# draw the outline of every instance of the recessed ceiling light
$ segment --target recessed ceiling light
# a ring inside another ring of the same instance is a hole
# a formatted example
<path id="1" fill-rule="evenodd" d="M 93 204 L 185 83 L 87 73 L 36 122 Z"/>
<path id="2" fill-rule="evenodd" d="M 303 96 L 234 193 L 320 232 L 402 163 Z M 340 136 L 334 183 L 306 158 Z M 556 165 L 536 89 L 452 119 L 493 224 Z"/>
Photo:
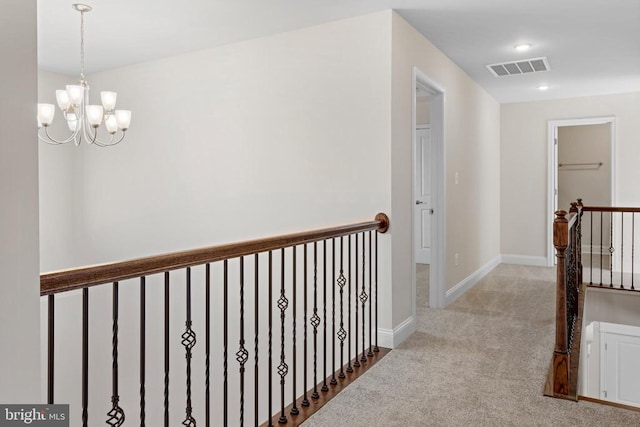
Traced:
<path id="1" fill-rule="evenodd" d="M 538 86 L 537 89 L 541 91 L 545 91 L 549 89 L 549 86 L 545 84 L 542 84 Z"/>
<path id="2" fill-rule="evenodd" d="M 515 50 L 519 52 L 523 52 L 529 50 L 532 46 L 531 44 L 527 43 L 521 43 L 514 46 Z"/>

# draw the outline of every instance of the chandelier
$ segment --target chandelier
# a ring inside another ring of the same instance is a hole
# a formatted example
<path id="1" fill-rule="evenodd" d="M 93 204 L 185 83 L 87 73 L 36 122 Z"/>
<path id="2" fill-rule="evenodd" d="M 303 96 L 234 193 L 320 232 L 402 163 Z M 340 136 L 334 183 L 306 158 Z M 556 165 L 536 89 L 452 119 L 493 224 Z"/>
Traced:
<path id="1" fill-rule="evenodd" d="M 100 94 L 102 106 L 89 104 L 89 85 L 84 74 L 84 14 L 92 10 L 91 6 L 79 3 L 71 6 L 80 13 L 80 59 L 81 67 L 79 85 L 66 85 L 66 90 L 56 90 L 56 100 L 71 133 L 66 139 L 57 139 L 51 136 L 48 129 L 54 119 L 55 109 L 54 104 L 38 103 L 37 115 L 40 140 L 53 145 L 58 145 L 68 143 L 72 141 L 78 146 L 83 139 L 88 143 L 103 147 L 115 145 L 122 141 L 129 126 L 131 118 L 131 110 L 115 110 L 117 92 L 103 91 Z M 98 138 L 98 129 L 103 123 L 106 130 L 107 136 L 105 141 Z"/>

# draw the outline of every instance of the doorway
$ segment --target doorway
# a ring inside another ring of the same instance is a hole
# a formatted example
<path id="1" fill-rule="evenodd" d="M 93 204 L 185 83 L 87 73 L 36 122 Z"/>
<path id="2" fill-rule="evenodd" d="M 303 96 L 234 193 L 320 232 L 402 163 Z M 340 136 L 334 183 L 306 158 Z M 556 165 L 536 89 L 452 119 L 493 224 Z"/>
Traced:
<path id="1" fill-rule="evenodd" d="M 445 297 L 443 262 L 445 236 L 444 219 L 444 89 L 416 68 L 413 69 L 413 116 L 412 120 L 413 150 L 413 197 L 412 201 L 413 219 L 413 246 L 412 250 L 415 267 L 413 272 L 414 318 L 418 309 L 444 307 Z"/>
<path id="2" fill-rule="evenodd" d="M 614 206 L 615 184 L 615 146 L 614 141 L 615 129 L 615 119 L 611 117 L 564 120 L 549 121 L 549 188 L 548 217 L 550 221 L 547 228 L 548 234 L 548 266 L 555 265 L 555 254 L 552 235 L 554 212 L 558 210 L 568 211 L 570 203 L 580 197 L 586 205 L 595 206 L 599 205 Z"/>

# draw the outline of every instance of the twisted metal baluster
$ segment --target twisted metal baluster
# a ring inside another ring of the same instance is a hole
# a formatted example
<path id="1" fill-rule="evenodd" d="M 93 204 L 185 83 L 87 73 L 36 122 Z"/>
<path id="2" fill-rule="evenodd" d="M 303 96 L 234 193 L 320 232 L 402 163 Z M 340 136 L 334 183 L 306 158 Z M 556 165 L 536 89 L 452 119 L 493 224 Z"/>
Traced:
<path id="1" fill-rule="evenodd" d="M 292 415 L 299 415 L 299 410 L 297 406 L 297 395 L 296 391 L 297 375 L 297 361 L 296 340 L 297 342 L 296 331 L 297 305 L 297 246 L 292 247 L 293 254 L 292 261 L 293 265 L 292 274 L 293 278 L 292 282 L 293 290 L 293 301 L 292 324 L 292 351 L 293 367 L 292 390 L 293 403 L 290 413 Z"/>
<path id="2" fill-rule="evenodd" d="M 112 397 L 111 395 L 112 408 L 107 414 L 108 418 L 106 422 L 109 426 L 117 427 L 121 426 L 125 420 L 125 415 L 123 409 L 117 404 L 119 403 L 118 384 L 118 282 L 113 282 L 112 319 Z"/>
<path id="3" fill-rule="evenodd" d="M 632 212 L 632 242 L 631 263 L 631 289 L 635 291 L 634 282 L 634 276 L 635 244 L 635 212 Z"/>
<path id="4" fill-rule="evenodd" d="M 259 349 L 259 256 L 256 252 L 254 256 L 254 296 L 255 294 L 254 303 L 254 308 L 255 312 L 254 317 L 255 336 L 254 341 L 254 406 L 255 425 L 259 426 L 259 355 L 258 357 Z"/>
<path id="5" fill-rule="evenodd" d="M 285 378 L 288 372 L 288 366 L 285 362 L 285 311 L 288 307 L 288 300 L 285 295 L 285 249 L 281 248 L 281 283 L 280 296 L 277 301 L 277 305 L 280 310 L 281 326 L 281 344 L 280 363 L 277 369 L 277 371 L 280 377 L 281 393 L 281 414 L 278 421 L 281 425 L 287 423 L 287 418 L 285 414 Z"/>
<path id="6" fill-rule="evenodd" d="M 146 281 L 145 277 L 141 277 L 140 280 L 140 427 L 144 427 L 146 424 L 145 401 L 145 396 L 146 392 L 145 388 L 146 376 Z"/>
<path id="7" fill-rule="evenodd" d="M 621 280 L 620 289 L 624 289 L 624 284 L 623 286 L 624 280 L 623 281 L 624 267 L 624 261 L 623 263 L 624 257 L 624 212 L 620 212 L 621 220 L 621 228 L 620 237 L 621 235 L 620 244 L 620 278 Z"/>
<path id="8" fill-rule="evenodd" d="M 348 328 L 347 337 L 352 337 L 351 330 L 351 293 L 352 269 L 351 246 L 351 234 L 348 237 L 348 287 L 347 291 L 348 301 L 347 305 L 348 321 Z M 354 371 L 351 362 L 351 344 L 350 340 L 347 344 L 348 356 L 348 361 L 346 371 L 351 374 Z"/>
<path id="9" fill-rule="evenodd" d="M 610 264 L 610 287 L 613 288 L 613 254 L 615 250 L 613 246 L 613 212 L 611 212 L 609 216 L 610 216 L 610 244 L 609 248 L 610 258 L 609 262 Z"/>
<path id="10" fill-rule="evenodd" d="M 373 280 L 372 275 L 372 235 L 371 231 L 368 232 L 369 240 L 369 293 L 370 298 L 369 303 L 369 350 L 367 356 L 372 358 L 373 356 L 372 327 L 373 323 L 372 322 L 372 304 L 373 300 L 372 293 L 372 284 Z"/>
<path id="11" fill-rule="evenodd" d="M 314 372 L 313 376 L 314 378 L 314 386 L 312 395 L 312 399 L 319 399 L 319 395 L 317 387 L 317 328 L 319 325 L 321 320 L 317 313 L 318 309 L 317 304 L 317 242 L 314 242 L 314 302 L 313 315 L 310 320 L 313 327 L 314 341 L 314 352 L 313 356 Z"/>
<path id="12" fill-rule="evenodd" d="M 359 281 L 358 262 L 358 234 L 355 234 L 355 250 L 354 254 L 355 274 L 355 286 L 354 290 L 355 302 L 354 300 L 355 311 L 354 315 L 355 319 L 355 331 L 354 335 L 355 341 L 355 356 L 353 366 L 356 367 L 360 367 L 361 365 L 358 359 L 358 323 L 359 319 L 358 312 L 358 285 Z"/>
<path id="13" fill-rule="evenodd" d="M 336 277 L 335 258 L 336 246 L 335 237 L 332 240 L 332 301 L 332 333 L 331 337 L 332 345 L 332 377 L 330 383 L 332 385 L 336 385 L 337 381 L 335 371 L 335 351 L 336 341 L 335 339 L 336 333 L 335 324 L 336 326 L 335 317 L 336 312 L 335 301 L 335 289 Z"/>
<path id="14" fill-rule="evenodd" d="M 326 239 L 323 243 L 323 385 L 321 389 L 323 392 L 327 392 L 329 389 L 327 383 L 327 326 L 327 280 L 327 242 Z"/>
<path id="15" fill-rule="evenodd" d="M 272 399 L 273 401 L 272 392 L 273 388 L 272 383 L 272 375 L 273 371 L 272 358 L 272 329 L 273 321 L 272 323 L 273 295 L 273 275 L 272 262 L 273 256 L 272 251 L 269 251 L 268 256 L 268 425 L 272 427 L 272 416 L 273 412 Z"/>
<path id="16" fill-rule="evenodd" d="M 375 341 L 374 352 L 379 352 L 378 341 L 378 236 L 379 232 L 377 230 L 375 233 Z"/>
<path id="17" fill-rule="evenodd" d="M 88 427 L 88 358 L 89 349 L 88 340 L 89 334 L 88 330 L 89 318 L 89 288 L 83 288 L 83 292 L 82 325 L 82 421 L 83 427 Z"/>
<path id="18" fill-rule="evenodd" d="M 245 344 L 244 331 L 244 257 L 240 257 L 240 330 L 239 349 L 236 353 L 236 359 L 240 366 L 239 368 L 240 380 L 240 426 L 244 426 L 244 383 L 245 365 L 248 360 L 249 355 L 247 350 L 244 345 Z"/>
<path id="19" fill-rule="evenodd" d="M 366 253 L 365 249 L 366 243 L 366 236 L 364 232 L 362 234 L 362 288 L 361 293 L 359 297 L 362 305 L 362 354 L 360 359 L 363 363 L 367 361 L 365 350 L 366 346 L 365 339 L 366 332 L 365 319 L 366 319 L 365 304 L 368 299 L 365 286 L 366 282 L 365 272 L 366 264 Z"/>
<path id="20" fill-rule="evenodd" d="M 170 278 L 169 272 L 165 272 L 164 275 L 164 427 L 169 427 L 169 384 L 170 352 L 169 348 L 170 340 L 170 326 L 169 322 L 170 306 L 170 294 L 169 290 Z"/>
<path id="21" fill-rule="evenodd" d="M 338 375 L 339 378 L 343 379 L 346 377 L 343 369 L 344 365 L 344 342 L 347 336 L 344 326 L 343 298 L 344 291 L 344 287 L 346 284 L 346 280 L 344 275 L 343 264 L 343 235 L 340 238 L 340 273 L 338 278 L 337 283 L 340 289 L 340 327 L 337 335 L 340 342 L 340 371 Z"/>
<path id="22" fill-rule="evenodd" d="M 54 368 L 55 330 L 55 294 L 48 295 L 48 337 L 47 341 L 48 345 L 47 360 L 47 373 L 48 377 L 47 386 L 47 404 L 54 404 Z"/>
<path id="23" fill-rule="evenodd" d="M 224 260 L 223 263 L 223 425 L 228 426 L 228 260 Z"/>
<path id="24" fill-rule="evenodd" d="M 208 262 L 205 267 L 205 346 L 205 426 L 210 427 L 210 343 L 211 339 L 210 316 L 210 265 Z"/>
<path id="25" fill-rule="evenodd" d="M 308 372 L 307 365 L 308 361 L 307 342 L 308 329 L 307 320 L 307 314 L 308 296 L 307 292 L 308 288 L 308 246 L 305 242 L 303 254 L 304 262 L 303 272 L 304 276 L 304 289 L 303 320 L 303 351 L 304 355 L 303 364 L 303 369 L 304 373 L 303 378 L 303 386 L 304 394 L 301 406 L 306 407 L 310 405 L 308 398 L 307 376 Z"/>
<path id="26" fill-rule="evenodd" d="M 181 337 L 182 339 L 181 343 L 185 347 L 186 367 L 186 398 L 185 419 L 181 424 L 188 427 L 196 427 L 196 420 L 192 417 L 191 396 L 191 366 L 192 350 L 196 343 L 196 337 L 195 333 L 192 329 L 191 310 L 191 271 L 189 267 L 187 267 L 186 300 L 186 320 L 185 324 L 186 328 Z"/>

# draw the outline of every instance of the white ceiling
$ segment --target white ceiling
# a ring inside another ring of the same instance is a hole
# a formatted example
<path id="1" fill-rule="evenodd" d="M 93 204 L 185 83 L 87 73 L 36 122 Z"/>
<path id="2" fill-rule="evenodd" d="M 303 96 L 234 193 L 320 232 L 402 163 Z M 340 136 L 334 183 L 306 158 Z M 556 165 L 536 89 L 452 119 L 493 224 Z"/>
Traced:
<path id="1" fill-rule="evenodd" d="M 340 19 L 393 8 L 501 103 L 640 91 L 640 0 L 270 0 L 83 0 L 94 8 L 86 17 L 86 73 L 114 68 L 129 64 L 278 33 Z M 80 0 L 38 0 L 39 63 L 41 68 L 72 75 L 79 73 L 79 15 L 70 5 Z M 484 68 L 487 64 L 542 56 L 547 56 L 552 70 L 542 73 L 495 78 Z M 519 54 L 512 47 L 519 42 L 532 43 L 532 50 Z M 536 89 L 542 82 L 551 88 L 544 93 Z"/>

